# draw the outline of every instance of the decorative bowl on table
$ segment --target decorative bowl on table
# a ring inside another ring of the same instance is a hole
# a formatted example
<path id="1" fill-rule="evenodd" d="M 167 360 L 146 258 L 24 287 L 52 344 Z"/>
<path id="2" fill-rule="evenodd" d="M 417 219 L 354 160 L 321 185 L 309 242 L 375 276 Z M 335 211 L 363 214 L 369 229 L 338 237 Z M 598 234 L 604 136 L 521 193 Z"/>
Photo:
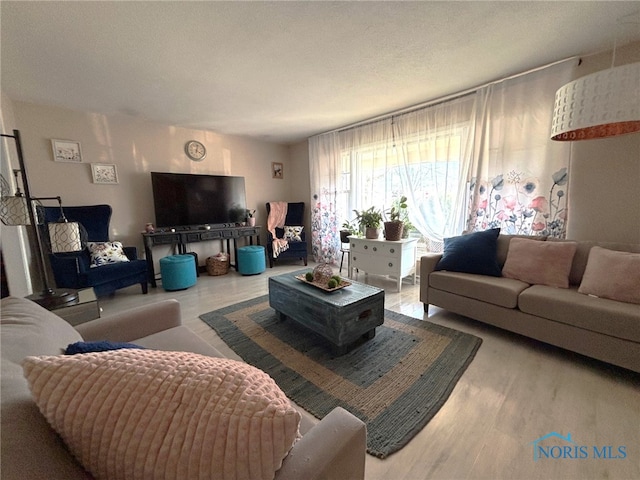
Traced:
<path id="1" fill-rule="evenodd" d="M 351 285 L 351 283 L 334 274 L 332 268 L 327 264 L 320 264 L 311 272 L 307 272 L 306 274 L 298 275 L 295 278 L 325 291 L 329 292 L 337 290 Z"/>

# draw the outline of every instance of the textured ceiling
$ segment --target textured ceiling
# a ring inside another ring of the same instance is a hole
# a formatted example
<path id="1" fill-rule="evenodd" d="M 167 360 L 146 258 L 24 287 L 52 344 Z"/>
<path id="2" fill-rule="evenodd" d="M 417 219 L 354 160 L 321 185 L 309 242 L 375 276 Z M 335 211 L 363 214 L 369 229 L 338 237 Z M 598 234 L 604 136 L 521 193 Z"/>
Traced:
<path id="1" fill-rule="evenodd" d="M 640 40 L 640 26 L 627 27 L 619 20 L 640 10 L 640 2 L 623 1 L 551 2 L 144 2 L 15 2 L 0 1 L 1 39 L 0 89 L 11 99 L 87 111 L 126 114 L 172 125 L 246 136 L 288 144 L 316 134 L 464 90 L 561 59 L 611 49 L 615 42 Z"/>

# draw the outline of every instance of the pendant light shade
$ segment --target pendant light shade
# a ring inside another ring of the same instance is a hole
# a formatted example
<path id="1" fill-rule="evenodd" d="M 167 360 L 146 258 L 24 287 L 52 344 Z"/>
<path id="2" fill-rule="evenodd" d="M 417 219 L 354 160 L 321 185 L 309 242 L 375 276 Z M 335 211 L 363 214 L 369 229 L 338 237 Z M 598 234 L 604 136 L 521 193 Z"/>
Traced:
<path id="1" fill-rule="evenodd" d="M 572 141 L 602 138 L 640 132 L 640 62 L 608 69 L 591 74 L 571 82 L 560 88 L 556 93 L 551 133 L 551 139 L 559 141 Z"/>

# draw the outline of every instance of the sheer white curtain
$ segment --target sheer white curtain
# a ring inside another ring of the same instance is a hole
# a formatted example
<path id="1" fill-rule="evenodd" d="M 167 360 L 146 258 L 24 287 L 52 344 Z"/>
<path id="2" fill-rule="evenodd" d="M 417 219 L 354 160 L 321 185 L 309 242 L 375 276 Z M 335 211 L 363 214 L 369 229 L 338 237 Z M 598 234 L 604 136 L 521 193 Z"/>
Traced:
<path id="1" fill-rule="evenodd" d="M 396 117 L 394 123 L 401 167 L 399 172 L 402 183 L 402 193 L 407 194 L 411 222 L 422 235 L 436 243 L 441 241 L 444 237 L 456 235 L 462 230 L 464 223 L 464 213 L 466 208 L 465 187 L 473 157 L 474 129 L 474 120 L 476 116 L 476 94 L 471 94 L 464 97 L 424 109 Z"/>
<path id="2" fill-rule="evenodd" d="M 430 109 L 394 117 L 347 130 L 316 136 L 309 139 L 312 198 L 312 253 L 315 260 L 333 263 L 337 258 L 340 248 L 338 232 L 342 223 L 355 217 L 354 210 L 364 210 L 372 206 L 385 213 L 403 194 L 409 198 L 409 220 L 419 232 L 429 238 L 440 239 L 446 234 L 453 234 L 463 226 L 466 211 L 465 204 L 466 180 L 462 185 L 460 172 L 465 171 L 471 163 L 471 151 L 472 141 L 470 135 L 474 109 L 473 95 Z"/>
<path id="3" fill-rule="evenodd" d="M 507 233 L 563 235 L 566 209 L 569 152 L 567 144 L 549 141 L 549 135 L 555 91 L 570 79 L 574 62 L 568 61 L 487 86 L 459 98 L 341 131 L 315 136 L 309 139 L 312 198 L 312 253 L 316 261 L 335 263 L 340 250 L 339 231 L 343 222 L 354 218 L 353 209 L 362 210 L 373 206 L 385 212 L 402 194 L 408 197 L 409 218 L 416 231 L 428 241 L 436 244 L 446 237 L 460 234 L 465 230 L 479 230 L 500 226 Z"/>

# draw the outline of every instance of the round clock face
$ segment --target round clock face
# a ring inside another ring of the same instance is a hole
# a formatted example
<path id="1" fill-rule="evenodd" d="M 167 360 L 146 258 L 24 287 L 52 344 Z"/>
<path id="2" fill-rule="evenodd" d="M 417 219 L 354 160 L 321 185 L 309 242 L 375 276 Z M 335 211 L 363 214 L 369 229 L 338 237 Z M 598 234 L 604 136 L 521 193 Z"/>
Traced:
<path id="1" fill-rule="evenodd" d="M 188 141 L 185 145 L 185 152 L 190 159 L 194 161 L 199 161 L 203 160 L 206 156 L 206 149 L 204 145 L 200 142 L 194 140 Z"/>

